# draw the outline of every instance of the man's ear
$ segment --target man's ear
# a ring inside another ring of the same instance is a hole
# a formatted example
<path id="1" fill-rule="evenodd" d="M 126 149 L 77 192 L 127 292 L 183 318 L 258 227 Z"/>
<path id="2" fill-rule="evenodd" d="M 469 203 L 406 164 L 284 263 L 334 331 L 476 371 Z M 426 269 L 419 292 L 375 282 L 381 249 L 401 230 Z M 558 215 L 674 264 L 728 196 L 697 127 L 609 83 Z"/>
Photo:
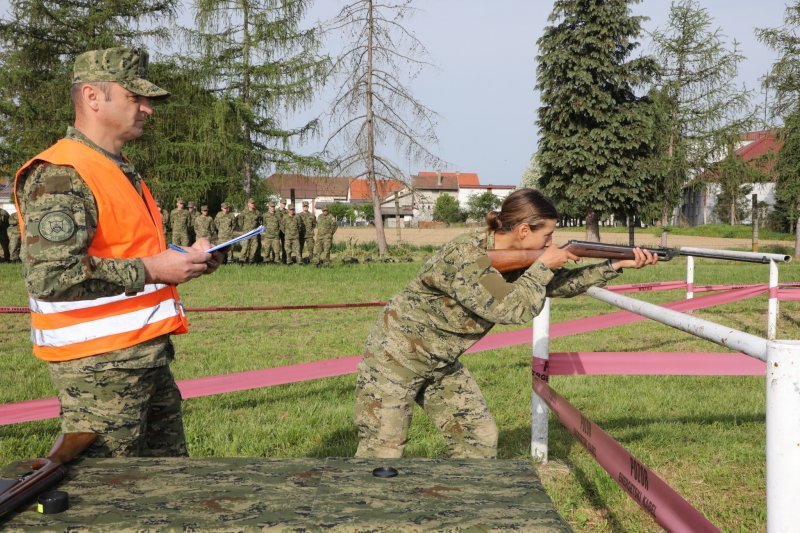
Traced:
<path id="1" fill-rule="evenodd" d="M 83 104 L 94 111 L 97 111 L 99 107 L 100 91 L 98 88 L 93 86 L 89 84 L 84 84 L 81 88 L 81 97 Z"/>

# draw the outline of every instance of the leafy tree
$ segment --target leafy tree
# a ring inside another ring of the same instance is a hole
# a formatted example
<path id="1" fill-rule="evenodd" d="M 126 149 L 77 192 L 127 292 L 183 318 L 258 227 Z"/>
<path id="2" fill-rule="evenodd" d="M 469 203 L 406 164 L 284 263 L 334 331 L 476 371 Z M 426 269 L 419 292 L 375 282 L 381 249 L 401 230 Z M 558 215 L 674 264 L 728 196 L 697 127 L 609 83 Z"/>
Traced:
<path id="1" fill-rule="evenodd" d="M 538 161 L 538 153 L 535 153 L 531 158 L 528 166 L 523 173 L 520 180 L 521 186 L 525 188 L 537 189 L 540 187 L 541 171 L 541 167 Z"/>
<path id="2" fill-rule="evenodd" d="M 62 137 L 73 116 L 69 93 L 74 57 L 88 50 L 123 45 L 139 45 L 150 40 L 157 42 L 167 36 L 168 23 L 175 15 L 178 0 L 127 0 L 123 2 L 111 0 L 10 0 L 8 17 L 0 21 L 0 168 L 4 174 L 12 174 L 24 161 Z M 153 20 L 162 23 L 152 29 L 145 29 Z"/>
<path id="3" fill-rule="evenodd" d="M 637 0 L 556 0 L 547 26 L 538 42 L 537 88 L 541 91 L 542 106 L 539 110 L 538 121 L 540 136 L 538 161 L 541 167 L 540 182 L 545 192 L 560 204 L 566 203 L 585 214 L 587 239 L 599 241 L 599 218 L 604 213 L 609 214 L 624 206 L 636 207 L 649 193 L 642 167 L 650 152 L 648 135 L 651 110 L 646 100 L 636 95 L 634 89 L 652 79 L 657 67 L 651 58 L 628 59 L 636 47 L 642 18 L 631 16 L 629 5 Z"/>
<path id="4" fill-rule="evenodd" d="M 428 166 L 438 164 L 439 160 L 427 147 L 438 143 L 435 131 L 435 113 L 415 99 L 399 77 L 399 73 L 405 73 L 408 78 L 413 78 L 425 64 L 422 58 L 426 52 L 421 42 L 403 26 L 403 19 L 414 13 L 409 0 L 398 3 L 355 0 L 345 6 L 331 24 L 329 31 L 348 31 L 352 37 L 335 63 L 334 71 L 342 81 L 332 107 L 331 116 L 335 122 L 334 129 L 325 146 L 326 151 L 335 145 L 342 147 L 334 166 L 336 172 L 367 178 L 371 193 L 377 241 L 380 255 L 388 253 L 381 211 L 381 202 L 377 182 L 382 179 L 405 180 L 405 175 L 391 158 L 380 149 L 388 142 L 410 161 L 423 162 Z"/>
<path id="5" fill-rule="evenodd" d="M 227 103 L 217 111 L 230 115 L 221 122 L 239 121 L 238 140 L 228 147 L 240 157 L 242 185 L 246 196 L 250 194 L 256 172 L 272 167 L 276 170 L 322 169 L 322 163 L 315 157 L 303 156 L 291 150 L 291 139 L 303 140 L 315 132 L 317 121 L 313 120 L 292 128 L 282 126 L 278 117 L 285 110 L 296 111 L 310 102 L 315 88 L 323 79 L 328 62 L 315 54 L 318 46 L 316 29 L 300 30 L 299 23 L 311 0 L 197 0 L 194 4 L 197 29 L 184 32 L 190 47 L 203 52 L 196 59 L 194 68 L 202 85 Z"/>
<path id="6" fill-rule="evenodd" d="M 727 218 L 730 225 L 734 225 L 749 214 L 752 209 L 748 196 L 752 191 L 752 186 L 747 184 L 764 178 L 759 172 L 749 165 L 735 153 L 735 147 L 732 140 L 728 146 L 726 156 L 716 167 L 721 193 L 717 200 L 717 216 L 722 220 Z"/>
<path id="7" fill-rule="evenodd" d="M 374 208 L 372 204 L 360 204 L 359 209 L 361 216 L 368 222 L 374 222 Z"/>
<path id="8" fill-rule="evenodd" d="M 661 105 L 667 107 L 657 164 L 661 201 L 662 246 L 667 246 L 667 231 L 673 209 L 681 201 L 683 188 L 694 179 L 703 175 L 719 157 L 729 139 L 748 129 L 753 119 L 752 109 L 739 116 L 734 114 L 748 109 L 750 92 L 734 85 L 739 62 L 743 59 L 735 40 L 729 50 L 726 46 L 720 29 L 711 30 L 711 16 L 693 0 L 681 0 L 672 3 L 669 18 L 665 28 L 654 32 L 652 38 L 661 69 L 659 88 L 661 95 Z"/>
<path id="9" fill-rule="evenodd" d="M 335 217 L 337 221 L 348 218 L 348 214 L 352 207 L 348 204 L 339 202 L 335 202 L 328 205 L 329 213 Z"/>
<path id="10" fill-rule="evenodd" d="M 440 221 L 450 224 L 464 221 L 464 215 L 461 211 L 457 199 L 450 195 L 446 194 L 442 194 L 437 199 L 434 205 L 433 216 L 433 220 Z"/>
<path id="11" fill-rule="evenodd" d="M 770 71 L 764 79 L 764 84 L 776 92 L 772 110 L 775 115 L 787 117 L 797 108 L 800 94 L 800 56 L 798 32 L 800 28 L 800 1 L 795 0 L 785 8 L 784 26 L 775 28 L 762 28 L 756 29 L 756 35 L 760 41 L 779 53 L 780 57 L 771 67 Z"/>
<path id="12" fill-rule="evenodd" d="M 466 213 L 467 219 L 471 219 L 477 221 L 482 221 L 488 212 L 497 209 L 502 203 L 502 199 L 488 191 L 479 195 L 475 195 L 469 198 Z"/>
<path id="13" fill-rule="evenodd" d="M 785 208 L 788 219 L 795 222 L 795 257 L 800 259 L 800 107 L 795 107 L 793 111 L 785 120 L 782 135 L 784 144 L 778 155 L 776 167 L 778 178 L 776 186 L 776 196 L 780 206 Z"/>

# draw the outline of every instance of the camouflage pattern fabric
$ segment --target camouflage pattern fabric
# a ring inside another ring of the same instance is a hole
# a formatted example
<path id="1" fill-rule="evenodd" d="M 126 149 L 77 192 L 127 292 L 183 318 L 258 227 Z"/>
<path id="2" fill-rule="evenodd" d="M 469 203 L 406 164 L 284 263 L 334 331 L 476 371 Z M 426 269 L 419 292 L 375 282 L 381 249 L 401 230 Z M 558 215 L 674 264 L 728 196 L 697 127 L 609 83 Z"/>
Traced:
<path id="1" fill-rule="evenodd" d="M 21 239 L 17 216 L 15 214 L 10 217 L 7 233 L 9 242 L 9 260 L 13 262 L 18 262 L 20 258 Z"/>
<path id="2" fill-rule="evenodd" d="M 316 217 L 309 211 L 304 210 L 298 215 L 302 223 L 301 230 L 300 253 L 301 259 L 305 252 L 310 261 L 313 261 L 314 255 L 314 249 L 315 245 L 314 234 L 317 222 Z"/>
<path id="3" fill-rule="evenodd" d="M 269 263 L 281 261 L 280 232 L 280 218 L 277 212 L 271 212 L 267 211 L 263 216 L 263 223 L 265 230 L 262 236 L 262 256 L 264 261 Z"/>
<path id="4" fill-rule="evenodd" d="M 611 266 L 609 261 L 576 269 L 562 269 L 555 273 L 538 261 L 526 270 L 503 275 L 493 268 L 485 250 L 493 247 L 493 236 L 480 232 L 463 235 L 448 243 L 425 263 L 416 278 L 390 300 L 370 330 L 366 343 L 364 358 L 359 366 L 354 417 L 359 429 L 358 457 L 401 457 L 405 445 L 413 401 L 421 406 L 445 435 L 451 454 L 456 457 L 492 457 L 496 455 L 496 429 L 477 385 L 457 360 L 460 356 L 497 324 L 520 324 L 528 322 L 541 310 L 546 297 L 570 297 L 581 293 L 591 286 L 602 286 L 619 275 Z"/>
<path id="5" fill-rule="evenodd" d="M 2 254 L 0 257 L 0 261 L 8 262 L 10 258 L 9 238 L 8 234 L 9 222 L 11 217 L 7 211 L 0 207 L 0 247 L 2 250 Z"/>
<path id="6" fill-rule="evenodd" d="M 261 225 L 262 217 L 260 211 L 256 210 L 245 209 L 240 215 L 238 221 L 240 228 L 244 233 L 250 231 Z M 242 248 L 240 258 L 240 262 L 251 264 L 255 262 L 257 257 L 259 241 L 259 236 L 244 240 L 241 244 Z"/>
<path id="7" fill-rule="evenodd" d="M 213 218 L 207 215 L 198 214 L 193 221 L 193 226 L 196 239 L 203 238 L 213 241 L 215 237 L 215 227 Z"/>
<path id="8" fill-rule="evenodd" d="M 285 236 L 282 227 L 279 225 L 279 236 L 281 255 L 281 262 L 285 264 L 287 260 L 284 246 L 285 242 Z M 279 223 L 282 221 L 285 216 L 288 216 L 288 209 L 280 207 L 276 209 L 276 213 L 278 217 Z"/>
<path id="9" fill-rule="evenodd" d="M 372 469 L 386 465 L 381 461 L 347 458 L 115 458 L 107 459 L 85 459 L 69 465 L 67 478 L 58 488 L 70 493 L 71 507 L 63 513 L 47 515 L 23 510 L 4 524 L 8 531 L 204 531 L 215 530 L 236 531 L 265 530 L 286 531 L 486 531 L 567 532 L 572 530 L 554 509 L 550 498 L 544 490 L 533 466 L 527 461 L 411 459 L 393 461 L 389 464 L 399 471 L 398 476 L 386 479 L 373 476 Z M 30 462 L 19 461 L 0 470 L 2 478 L 12 478 L 30 470 Z"/>
<path id="10" fill-rule="evenodd" d="M 171 94 L 146 80 L 149 61 L 149 54 L 144 48 L 130 48 L 118 47 L 86 52 L 76 58 L 73 71 L 73 84 L 92 82 L 115 82 L 133 93 L 151 98 L 163 98 Z"/>
<path id="11" fill-rule="evenodd" d="M 98 433 L 98 440 L 87 450 L 87 455 L 93 457 L 134 456 L 187 456 L 187 451 L 181 413 L 181 396 L 168 365 L 145 368 L 107 369 L 101 372 L 87 371 L 85 367 L 61 363 L 53 363 L 48 365 L 51 378 L 59 392 L 62 432 L 94 431 Z"/>
<path id="12" fill-rule="evenodd" d="M 327 214 L 323 213 L 317 218 L 316 243 L 314 254 L 317 264 L 330 264 L 330 252 L 332 245 L 333 236 L 338 228 L 335 217 L 329 213 Z"/>
<path id="13" fill-rule="evenodd" d="M 197 212 L 195 208 L 190 207 L 188 208 L 189 218 L 189 223 L 188 227 L 189 237 L 189 242 L 193 243 L 197 240 L 196 233 L 194 227 L 194 223 L 196 218 L 200 216 L 200 213 Z"/>
<path id="14" fill-rule="evenodd" d="M 225 213 L 222 210 L 215 215 L 214 221 L 218 242 L 225 242 L 231 239 L 236 225 L 236 216 L 231 212 Z M 233 258 L 233 251 L 231 246 L 226 255 L 226 261 L 231 262 Z"/>
<path id="15" fill-rule="evenodd" d="M 292 214 L 288 214 L 283 217 L 280 224 L 281 229 L 284 235 L 284 251 L 288 262 L 299 263 L 300 255 L 300 244 L 299 244 L 301 221 L 299 217 Z"/>
<path id="16" fill-rule="evenodd" d="M 189 246 L 193 243 L 190 242 L 190 214 L 187 209 L 177 207 L 171 211 L 169 217 L 169 222 L 172 232 L 171 242 L 179 246 Z"/>

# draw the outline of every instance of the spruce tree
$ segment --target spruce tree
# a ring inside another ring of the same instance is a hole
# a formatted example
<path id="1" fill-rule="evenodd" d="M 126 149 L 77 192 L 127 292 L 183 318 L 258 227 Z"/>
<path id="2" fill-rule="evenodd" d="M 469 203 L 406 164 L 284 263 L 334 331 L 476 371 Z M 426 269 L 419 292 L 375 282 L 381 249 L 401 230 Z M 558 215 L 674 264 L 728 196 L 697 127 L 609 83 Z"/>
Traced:
<path id="1" fill-rule="evenodd" d="M 599 240 L 599 221 L 601 216 L 623 209 L 634 211 L 644 204 L 651 193 L 642 167 L 650 154 L 651 109 L 647 99 L 637 96 L 634 89 L 650 81 L 655 71 L 655 62 L 648 57 L 630 58 L 637 44 L 642 18 L 631 15 L 629 6 L 637 0 L 556 0 L 547 26 L 538 42 L 537 88 L 541 91 L 542 105 L 538 112 L 540 183 L 546 192 L 561 206 L 585 214 L 587 240 Z"/>
<path id="2" fill-rule="evenodd" d="M 238 140 L 231 149 L 240 156 L 241 181 L 245 194 L 250 195 L 257 172 L 265 173 L 270 169 L 284 171 L 323 168 L 318 158 L 298 154 L 293 150 L 292 139 L 302 140 L 315 132 L 318 121 L 312 120 L 294 127 L 284 127 L 280 121 L 286 113 L 297 111 L 309 103 L 326 72 L 327 61 L 316 53 L 318 46 L 316 29 L 300 29 L 299 24 L 311 0 L 198 0 L 194 3 L 196 27 L 185 32 L 195 63 L 194 68 L 200 83 L 230 105 L 224 108 L 231 113 L 230 119 L 240 122 Z"/>

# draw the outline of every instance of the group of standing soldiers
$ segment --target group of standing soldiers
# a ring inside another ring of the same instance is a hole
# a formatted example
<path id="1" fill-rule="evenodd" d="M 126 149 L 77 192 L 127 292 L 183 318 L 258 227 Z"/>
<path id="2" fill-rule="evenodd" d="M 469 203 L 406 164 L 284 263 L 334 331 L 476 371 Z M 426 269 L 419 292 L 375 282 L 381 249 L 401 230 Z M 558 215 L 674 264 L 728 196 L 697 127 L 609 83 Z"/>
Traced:
<path id="1" fill-rule="evenodd" d="M 1 249 L 0 262 L 20 262 L 19 256 L 21 244 L 21 240 L 18 219 L 16 213 L 11 214 L 2 208 L 0 208 L 0 247 Z"/>
<path id="2" fill-rule="evenodd" d="M 171 242 L 180 246 L 188 246 L 198 238 L 204 237 L 215 242 L 224 242 L 233 238 L 234 231 L 248 232 L 263 224 L 266 230 L 259 236 L 242 241 L 238 262 L 244 264 L 253 264 L 261 260 L 266 263 L 301 264 L 304 259 L 319 266 L 329 265 L 332 240 L 337 228 L 335 217 L 329 214 L 327 206 L 322 208 L 322 214 L 316 217 L 309 210 L 309 202 L 302 202 L 302 212 L 296 215 L 294 205 L 286 206 L 286 200 L 281 199 L 278 209 L 274 201 L 267 202 L 267 212 L 260 213 L 253 198 L 248 199 L 246 209 L 238 215 L 232 213 L 230 204 L 226 202 L 221 203 L 221 210 L 213 219 L 208 213 L 208 207 L 204 204 L 197 214 L 195 202 L 189 202 L 187 208 L 183 198 L 177 198 L 176 208 L 169 212 L 162 208 L 162 219 L 164 234 L 171 228 Z M 226 262 L 235 262 L 234 253 L 231 247 Z"/>

